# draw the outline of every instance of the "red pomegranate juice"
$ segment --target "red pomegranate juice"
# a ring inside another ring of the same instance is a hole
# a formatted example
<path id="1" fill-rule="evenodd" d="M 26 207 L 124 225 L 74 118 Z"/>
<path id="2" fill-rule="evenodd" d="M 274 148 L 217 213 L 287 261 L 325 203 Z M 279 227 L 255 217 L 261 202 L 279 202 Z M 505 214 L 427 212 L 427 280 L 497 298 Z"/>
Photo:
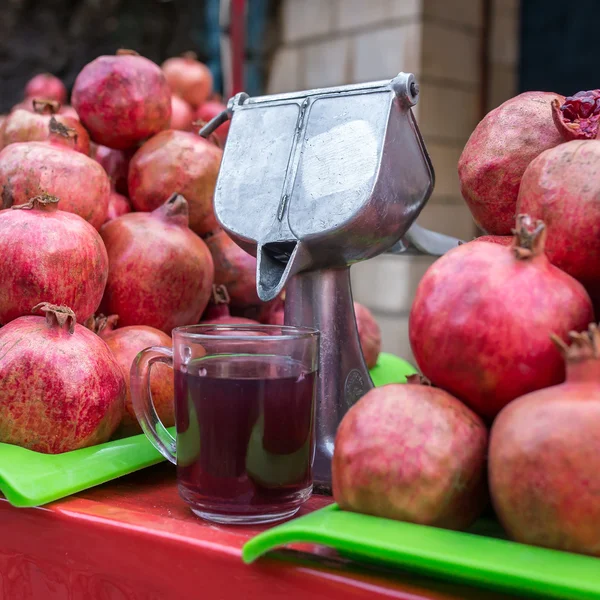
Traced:
<path id="1" fill-rule="evenodd" d="M 264 515 L 266 522 L 295 512 L 310 494 L 312 487 L 313 433 L 315 372 L 310 372 L 300 363 L 285 357 L 257 355 L 215 356 L 194 360 L 185 367 L 186 372 L 175 370 L 178 476 L 180 493 L 197 514 L 217 521 L 220 515 L 224 521 L 233 522 Z"/>

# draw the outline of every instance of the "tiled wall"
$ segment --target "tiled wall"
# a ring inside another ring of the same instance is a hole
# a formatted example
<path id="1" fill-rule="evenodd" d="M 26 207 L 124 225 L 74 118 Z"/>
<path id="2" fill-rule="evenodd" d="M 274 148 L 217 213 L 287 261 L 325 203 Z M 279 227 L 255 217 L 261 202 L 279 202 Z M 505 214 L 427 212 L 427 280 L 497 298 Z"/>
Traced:
<path id="1" fill-rule="evenodd" d="M 480 118 L 481 84 L 480 52 L 482 31 L 482 0 L 283 0 L 281 14 L 282 42 L 273 59 L 268 91 L 272 93 L 390 78 L 400 70 L 416 73 L 421 87 L 420 101 L 415 112 L 436 171 L 436 189 L 418 221 L 423 226 L 464 239 L 471 239 L 475 233 L 474 225 L 460 195 L 456 166 L 463 146 Z M 382 326 L 384 349 L 411 359 L 407 335 L 410 305 L 418 282 L 432 260 L 426 257 L 412 258 L 384 255 L 352 267 L 354 297 L 371 308 Z M 491 61 L 487 85 L 489 109 L 515 94 L 518 16 L 518 0 L 494 0 L 489 46 Z"/>

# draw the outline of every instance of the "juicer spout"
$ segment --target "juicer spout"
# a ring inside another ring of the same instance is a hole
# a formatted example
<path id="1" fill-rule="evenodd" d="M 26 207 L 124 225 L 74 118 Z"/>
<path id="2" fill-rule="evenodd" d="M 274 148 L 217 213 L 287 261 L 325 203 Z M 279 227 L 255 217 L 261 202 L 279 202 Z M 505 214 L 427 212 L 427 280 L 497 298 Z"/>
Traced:
<path id="1" fill-rule="evenodd" d="M 304 245 L 297 240 L 287 241 L 270 242 L 257 246 L 257 292 L 260 299 L 265 302 L 272 300 L 279 295 L 291 277 L 309 266 L 309 257 Z"/>

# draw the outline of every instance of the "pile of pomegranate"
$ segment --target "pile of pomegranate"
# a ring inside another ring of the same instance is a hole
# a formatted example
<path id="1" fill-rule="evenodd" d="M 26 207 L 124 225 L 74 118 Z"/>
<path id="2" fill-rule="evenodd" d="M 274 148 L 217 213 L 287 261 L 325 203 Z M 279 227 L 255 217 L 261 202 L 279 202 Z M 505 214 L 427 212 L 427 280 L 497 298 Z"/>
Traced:
<path id="1" fill-rule="evenodd" d="M 508 537 L 518 542 L 600 557 L 600 457 L 600 331 L 594 323 L 600 307 L 600 89 L 565 97 L 550 92 L 527 92 L 509 100 L 483 118 L 470 137 L 457 165 L 462 194 L 483 235 L 448 252 L 432 264 L 418 284 L 409 319 L 410 345 L 424 381 L 413 380 L 405 385 L 389 385 L 370 391 L 350 409 L 338 429 L 333 460 L 333 492 L 342 509 L 426 525 L 466 530 L 490 504 Z"/>
<path id="2" fill-rule="evenodd" d="M 170 346 L 173 328 L 200 323 L 283 323 L 284 296 L 266 304 L 256 294 L 256 259 L 237 246 L 218 225 L 213 209 L 213 197 L 229 123 L 224 123 L 208 141 L 198 135 L 199 126 L 227 108 L 214 93 L 211 71 L 191 54 L 169 59 L 161 66 L 130 50 L 120 50 L 113 56 L 100 56 L 82 68 L 70 93 L 59 78 L 43 72 L 27 82 L 22 101 L 0 119 L 0 319 L 0 441 L 47 453 L 65 452 L 141 432 L 131 402 L 130 367 L 139 351 L 151 346 Z M 156 365 L 151 374 L 151 392 L 157 413 L 166 426 L 174 425 L 174 373 L 165 365 Z M 368 309 L 357 306 L 357 317 L 369 366 L 376 364 L 381 344 L 379 329 Z"/>

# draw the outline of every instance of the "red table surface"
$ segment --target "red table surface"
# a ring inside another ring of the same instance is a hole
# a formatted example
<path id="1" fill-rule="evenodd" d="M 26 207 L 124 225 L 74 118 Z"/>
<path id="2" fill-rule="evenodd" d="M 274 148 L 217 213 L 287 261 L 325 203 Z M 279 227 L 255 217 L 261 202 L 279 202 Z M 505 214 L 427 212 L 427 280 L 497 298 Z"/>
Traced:
<path id="1" fill-rule="evenodd" d="M 240 548 L 261 528 L 215 526 L 194 517 L 177 494 L 173 468 L 169 465 L 160 465 L 43 507 L 34 509 L 16 509 L 0 497 L 0 600 L 118 600 L 213 599 L 232 600 L 309 599 L 350 600 L 384 598 L 411 600 L 487 599 L 500 600 L 510 597 L 480 589 L 468 588 L 398 572 L 368 569 L 341 559 L 328 549 L 313 547 L 282 550 L 251 565 L 243 565 Z M 331 498 L 314 496 L 302 511 L 316 510 L 331 502 Z"/>

